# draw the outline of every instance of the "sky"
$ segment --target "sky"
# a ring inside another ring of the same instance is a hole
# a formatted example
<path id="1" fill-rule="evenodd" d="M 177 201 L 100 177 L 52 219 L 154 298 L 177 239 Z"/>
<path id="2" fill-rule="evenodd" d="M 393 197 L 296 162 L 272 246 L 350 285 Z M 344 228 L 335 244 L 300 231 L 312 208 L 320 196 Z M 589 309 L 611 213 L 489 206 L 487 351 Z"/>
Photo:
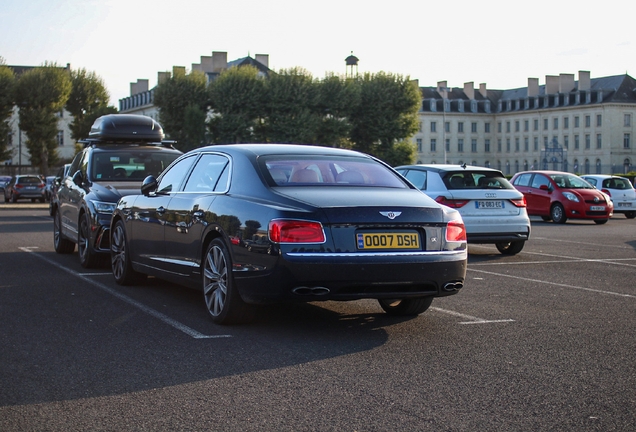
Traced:
<path id="1" fill-rule="evenodd" d="M 386 72 L 419 80 L 420 86 L 434 86 L 440 81 L 446 81 L 449 87 L 463 87 L 464 83 L 484 84 L 491 89 L 509 89 L 526 87 L 529 76 L 544 84 L 546 75 L 575 74 L 582 70 L 589 71 L 592 78 L 624 74 L 636 77 L 636 33 L 633 22 L 636 10 L 636 3 L 627 0 L 595 2 L 560 0 L 535 0 L 531 2 L 491 0 L 394 0 L 387 2 L 340 0 L 178 0 L 0 0 L 0 55 L 8 65 L 37 66 L 46 62 L 94 72 L 102 78 L 111 96 L 111 104 L 118 107 L 118 100 L 130 95 L 130 83 L 147 78 L 152 89 L 157 83 L 157 72 L 172 70 L 173 65 L 189 68 L 214 51 L 227 52 L 229 61 L 255 54 L 269 54 L 269 68 L 275 71 L 300 66 L 319 79 L 330 73 L 345 74 L 345 57 L 353 53 L 359 60 L 358 73 Z"/>

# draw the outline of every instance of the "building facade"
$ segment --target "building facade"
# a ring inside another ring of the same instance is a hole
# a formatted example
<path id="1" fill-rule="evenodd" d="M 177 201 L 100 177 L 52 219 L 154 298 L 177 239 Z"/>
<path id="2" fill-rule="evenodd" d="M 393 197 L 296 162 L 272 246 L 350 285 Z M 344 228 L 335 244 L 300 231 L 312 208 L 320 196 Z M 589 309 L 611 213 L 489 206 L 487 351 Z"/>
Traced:
<path id="1" fill-rule="evenodd" d="M 472 83 L 465 83 L 462 88 L 450 88 L 443 80 L 435 87 L 421 87 L 422 103 L 420 114 L 420 128 L 414 137 L 418 150 L 418 163 L 464 163 L 495 168 L 509 175 L 528 169 L 553 169 L 583 174 L 602 173 L 626 173 L 634 170 L 633 164 L 636 158 L 634 147 L 634 123 L 636 115 L 636 81 L 629 74 L 591 79 L 589 71 L 580 71 L 577 81 L 573 74 L 547 75 L 545 85 L 539 85 L 538 78 L 528 78 L 528 87 L 509 90 L 489 90 L 482 83 L 477 90 Z"/>

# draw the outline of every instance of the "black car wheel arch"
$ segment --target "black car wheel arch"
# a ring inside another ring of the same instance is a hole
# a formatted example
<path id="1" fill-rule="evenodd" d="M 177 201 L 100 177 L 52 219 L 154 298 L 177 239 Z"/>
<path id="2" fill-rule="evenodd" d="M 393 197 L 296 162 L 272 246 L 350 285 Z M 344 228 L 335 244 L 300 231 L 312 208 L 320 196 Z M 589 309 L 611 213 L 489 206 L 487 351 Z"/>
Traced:
<path id="1" fill-rule="evenodd" d="M 126 236 L 124 223 L 119 219 L 115 224 L 111 236 L 111 265 L 114 278 L 117 283 L 121 285 L 131 285 L 140 281 L 147 276 L 137 272 L 133 269 L 130 257 L 128 244 Z"/>
<path id="2" fill-rule="evenodd" d="M 85 268 L 92 268 L 96 266 L 99 260 L 99 256 L 92 250 L 91 239 L 91 222 L 88 213 L 81 213 L 80 215 L 78 227 L 78 251 L 81 265 Z"/>
<path id="3" fill-rule="evenodd" d="M 64 254 L 69 254 L 73 252 L 75 248 L 75 243 L 69 240 L 64 238 L 61 231 L 61 216 L 59 211 L 54 211 L 53 217 L 54 219 L 54 226 L 53 230 L 54 236 L 54 248 L 57 253 Z"/>

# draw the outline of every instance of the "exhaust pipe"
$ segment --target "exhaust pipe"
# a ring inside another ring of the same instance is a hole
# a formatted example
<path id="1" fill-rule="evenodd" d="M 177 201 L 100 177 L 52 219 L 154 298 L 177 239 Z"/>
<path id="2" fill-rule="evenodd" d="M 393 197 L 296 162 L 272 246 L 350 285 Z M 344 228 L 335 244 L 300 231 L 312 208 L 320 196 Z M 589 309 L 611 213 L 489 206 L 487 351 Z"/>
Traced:
<path id="1" fill-rule="evenodd" d="M 463 287 L 463 282 L 449 282 L 451 283 L 447 283 L 443 286 L 443 290 L 447 292 L 451 292 L 459 290 Z"/>
<path id="2" fill-rule="evenodd" d="M 329 289 L 325 287 L 297 287 L 291 290 L 295 294 L 303 296 L 319 296 L 326 295 L 330 293 Z"/>

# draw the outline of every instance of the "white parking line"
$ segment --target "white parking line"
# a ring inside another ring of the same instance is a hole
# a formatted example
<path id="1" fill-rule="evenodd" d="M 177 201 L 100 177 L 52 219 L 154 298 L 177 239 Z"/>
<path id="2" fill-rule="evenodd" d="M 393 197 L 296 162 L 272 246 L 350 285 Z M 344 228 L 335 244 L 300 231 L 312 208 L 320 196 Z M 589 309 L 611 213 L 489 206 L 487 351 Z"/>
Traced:
<path id="1" fill-rule="evenodd" d="M 495 323 L 512 322 L 516 321 L 512 319 L 494 320 L 488 320 L 468 315 L 449 310 L 433 307 L 429 308 L 433 310 L 455 316 L 465 319 L 470 320 L 465 322 L 461 322 L 458 324 L 478 324 Z"/>
<path id="2" fill-rule="evenodd" d="M 472 268 L 468 268 L 467 270 L 480 273 L 485 274 L 510 278 L 517 279 L 529 282 L 545 284 L 567 288 L 574 289 L 591 292 L 603 294 L 629 298 L 636 298 L 635 295 L 621 293 L 609 291 L 601 290 L 578 286 L 554 282 L 535 279 L 528 278 L 507 274 L 492 272 L 483 270 L 479 270 Z"/>
<path id="3" fill-rule="evenodd" d="M 221 334 L 223 335 L 205 335 L 141 303 L 125 295 L 118 292 L 103 284 L 89 278 L 88 276 L 102 275 L 104 273 L 79 273 L 60 265 L 56 262 L 34 251 L 38 247 L 20 247 L 19 249 L 25 252 L 31 252 L 35 256 L 62 270 L 87 282 L 101 289 L 111 295 L 129 304 L 154 317 L 195 339 L 204 339 L 229 338 L 233 335 Z"/>

